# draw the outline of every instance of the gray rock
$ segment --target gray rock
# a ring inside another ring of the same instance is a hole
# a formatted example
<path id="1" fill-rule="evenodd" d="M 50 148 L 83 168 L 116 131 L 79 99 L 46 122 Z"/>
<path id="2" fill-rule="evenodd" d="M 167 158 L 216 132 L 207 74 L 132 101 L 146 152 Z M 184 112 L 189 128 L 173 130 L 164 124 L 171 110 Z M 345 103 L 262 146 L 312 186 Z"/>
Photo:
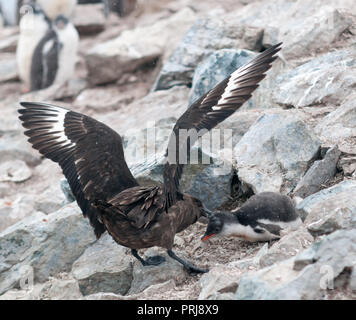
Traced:
<path id="1" fill-rule="evenodd" d="M 0 156 L 1 162 L 11 161 L 18 160 L 24 161 L 27 165 L 32 166 L 37 166 L 40 162 L 40 155 L 37 150 L 34 150 L 28 142 L 22 132 L 15 131 L 2 134 L 0 128 Z M 17 120 L 18 124 L 20 122 Z"/>
<path id="2" fill-rule="evenodd" d="M 188 273 L 184 270 L 182 265 L 168 256 L 164 251 L 153 248 L 148 248 L 143 256 L 146 258 L 150 256 L 160 255 L 165 257 L 166 261 L 161 264 L 157 266 L 144 266 L 138 261 L 134 261 L 133 274 L 133 278 L 130 289 L 128 292 L 128 295 L 138 294 L 150 286 L 165 282 L 171 279 L 173 279 L 176 284 L 182 284 L 187 278 Z"/>
<path id="3" fill-rule="evenodd" d="M 80 35 L 84 35 L 86 36 L 90 35 L 92 36 L 103 31 L 105 28 L 105 19 L 102 4 L 87 4 L 85 5 L 81 5 L 79 10 L 76 11 L 74 18 L 73 23 Z"/>
<path id="4" fill-rule="evenodd" d="M 346 98 L 337 109 L 329 114 L 316 126 L 315 131 L 326 144 L 339 143 L 339 149 L 344 152 L 349 153 L 355 154 L 356 152 L 355 138 L 356 134 L 356 93 L 351 93 Z M 353 70 L 356 70 L 356 57 L 354 58 L 355 65 Z M 351 83 L 353 78 L 350 78 Z"/>
<path id="5" fill-rule="evenodd" d="M 325 49 L 329 49 L 334 42 L 341 39 L 341 35 L 352 25 L 353 21 L 352 16 L 342 10 L 326 6 L 322 6 L 319 11 L 312 15 L 308 15 L 305 19 L 301 20 L 298 19 L 298 24 L 295 24 L 296 21 L 289 23 L 287 27 L 281 30 L 278 37 L 284 42 L 285 49 L 283 53 L 284 57 L 291 59 L 309 55 L 313 53 L 317 53 L 321 51 L 321 48 Z"/>
<path id="6" fill-rule="evenodd" d="M 352 49 L 338 50 L 321 55 L 301 65 L 296 68 L 281 74 L 275 79 L 276 83 L 275 87 L 278 90 L 273 90 L 272 99 L 275 103 L 285 106 L 304 107 L 324 103 L 340 104 L 351 90 L 356 80 L 354 76 L 356 65 L 356 58 Z"/>
<path id="7" fill-rule="evenodd" d="M 308 249 L 308 259 L 312 263 L 308 264 L 304 252 L 301 253 L 302 263 L 305 267 L 298 266 L 299 256 L 287 260 L 242 277 L 238 284 L 238 288 L 235 295 L 235 299 L 241 300 L 260 299 L 273 300 L 277 299 L 287 300 L 291 299 L 298 300 L 313 300 L 325 298 L 331 290 L 344 286 L 350 281 L 349 277 L 345 276 L 355 265 L 356 253 L 356 230 L 340 230 L 326 237 L 319 243 L 314 245 L 312 249 Z M 295 263 L 298 267 L 294 267 Z"/>
<path id="8" fill-rule="evenodd" d="M 158 21 L 152 25 L 143 27 L 138 27 L 132 30 L 125 30 L 115 39 L 97 45 L 88 52 L 86 58 L 89 74 L 89 79 L 92 84 L 101 84 L 113 82 L 117 80 L 125 73 L 133 71 L 144 64 L 153 62 L 165 54 L 169 54 L 171 49 L 180 39 L 188 29 L 195 19 L 195 14 L 191 9 L 185 8 L 168 18 Z"/>
<path id="9" fill-rule="evenodd" d="M 82 298 L 82 294 L 80 292 L 78 284 L 76 280 L 67 275 L 64 277 L 62 274 L 60 279 L 51 277 L 48 281 L 42 284 L 38 283 L 27 289 L 18 290 L 14 289 L 8 291 L 4 294 L 0 296 L 0 300 L 77 300 Z"/>
<path id="10" fill-rule="evenodd" d="M 76 97 L 79 94 L 86 88 L 88 84 L 86 80 L 80 79 L 69 79 L 64 83 L 60 83 L 56 84 L 56 83 L 49 87 L 41 90 L 35 91 L 30 92 L 21 96 L 21 101 L 38 101 L 53 100 L 51 101 L 59 100 L 59 101 Z"/>
<path id="11" fill-rule="evenodd" d="M 11 54 L 4 53 L 0 55 L 0 59 L 2 62 L 0 68 L 0 83 L 4 82 L 11 81 L 18 79 L 18 77 L 17 66 L 15 57 Z"/>
<path id="12" fill-rule="evenodd" d="M 254 193 L 259 193 L 264 191 L 285 192 L 287 193 L 293 189 L 306 170 L 309 164 L 317 155 L 320 147 L 320 143 L 318 139 L 314 134 L 298 116 L 283 113 L 265 114 L 259 117 L 234 148 L 235 166 L 239 180 L 251 187 Z"/>
<path id="13" fill-rule="evenodd" d="M 4 97 L 4 98 L 0 103 L 1 110 L 3 115 L 0 120 L 0 150 L 5 145 L 2 141 L 22 131 L 22 127 L 20 122 L 18 119 L 18 115 L 17 111 L 18 107 L 18 103 L 17 102 L 19 97 L 18 93 L 20 89 L 20 84 L 12 82 L 13 83 L 5 83 L 0 86 L 0 95 Z M 2 157 L 0 157 L 1 160 L 4 161 Z"/>
<path id="14" fill-rule="evenodd" d="M 35 200 L 32 194 L 16 193 L 18 194 L 12 194 L 5 196 L 0 199 L 0 233 L 8 227 L 24 218 L 33 214 L 35 206 Z"/>
<path id="15" fill-rule="evenodd" d="M 25 162 L 21 160 L 16 160 L 12 161 L 9 161 L 1 163 L 0 164 L 0 182 L 10 181 L 15 182 L 23 182 L 29 179 L 32 175 L 31 169 L 27 166 Z"/>
<path id="16" fill-rule="evenodd" d="M 354 267 L 352 272 L 350 282 L 350 286 L 351 290 L 356 291 L 356 268 Z"/>
<path id="17" fill-rule="evenodd" d="M 349 156 L 345 156 L 339 160 L 338 165 L 338 169 L 343 171 L 344 176 L 350 176 L 356 172 L 356 156 L 352 156 L 348 155 Z"/>
<path id="18" fill-rule="evenodd" d="M 271 43 L 271 39 L 284 42 L 284 47 L 283 54 L 288 60 L 314 54 L 328 50 L 336 42 L 341 41 L 345 42 L 344 35 L 355 24 L 352 14 L 354 7 L 352 0 L 331 0 L 327 2 L 320 0 L 306 0 L 297 2 L 289 0 L 278 0 L 272 3 L 265 1 L 255 1 L 244 7 L 230 13 L 239 23 L 264 28 L 264 37 L 263 42 L 266 46 Z M 350 45 L 354 42 L 350 36 Z M 274 17 L 280 17 L 278 20 Z"/>
<path id="19" fill-rule="evenodd" d="M 355 211 L 351 211 L 348 209 L 342 208 L 337 211 L 328 214 L 320 220 L 310 224 L 309 223 L 308 230 L 314 237 L 334 232 L 335 230 L 344 229 L 350 229 L 356 227 L 356 218 Z"/>
<path id="20" fill-rule="evenodd" d="M 171 291 L 175 291 L 176 288 L 174 280 L 171 279 L 165 282 L 152 285 L 141 292 L 137 294 L 127 295 L 120 295 L 112 293 L 98 293 L 89 295 L 84 297 L 85 300 L 161 300 L 167 297 Z"/>
<path id="21" fill-rule="evenodd" d="M 234 49 L 238 48 L 252 50 L 259 50 L 261 45 L 261 41 L 263 33 L 263 29 L 239 24 L 238 20 L 232 18 L 226 19 L 221 19 L 206 18 L 197 20 L 185 35 L 183 39 L 166 64 L 164 64 L 152 90 L 164 90 L 177 85 L 190 85 L 194 74 L 194 70 L 200 61 L 215 51 L 222 49 Z"/>
<path id="22" fill-rule="evenodd" d="M 56 100 L 62 100 L 77 97 L 88 85 L 88 84 L 87 80 L 81 79 L 69 79 L 66 83 L 61 86 L 54 96 L 55 101 Z"/>
<path id="23" fill-rule="evenodd" d="M 67 202 L 70 203 L 75 201 L 75 198 L 70 188 L 68 181 L 64 178 L 60 181 L 60 187 L 64 195 Z"/>
<path id="24" fill-rule="evenodd" d="M 78 281 L 80 289 L 83 295 L 87 295 L 99 292 L 109 292 L 117 294 L 125 295 L 128 291 L 131 285 L 132 279 L 132 263 L 133 257 L 126 254 L 127 249 L 117 244 L 107 232 L 98 241 L 88 248 L 85 251 L 73 264 L 72 271 L 74 278 Z"/>
<path id="25" fill-rule="evenodd" d="M 356 186 L 356 182 L 351 180 L 346 180 L 327 189 L 322 190 L 306 198 L 296 206 L 297 211 L 306 216 L 305 223 L 309 230 L 314 236 L 318 235 L 327 234 L 339 229 L 348 229 L 356 227 L 356 218 L 355 214 L 356 210 L 356 203 L 354 197 Z"/>
<path id="26" fill-rule="evenodd" d="M 95 241 L 95 235 L 87 220 L 83 216 L 79 208 L 75 204 L 71 204 L 58 211 L 47 216 L 39 213 L 24 219 L 8 228 L 0 234 L 0 263 L 3 267 L 0 273 L 0 292 L 3 293 L 12 288 L 17 288 L 24 277 L 24 269 L 29 269 L 33 270 L 33 277 L 35 282 L 44 282 L 50 277 L 62 272 L 70 271 L 72 264 L 84 251 L 89 245 Z"/>
<path id="27" fill-rule="evenodd" d="M 51 186 L 44 191 L 44 192 L 37 196 L 36 197 L 35 203 L 34 205 L 34 209 L 42 212 L 48 214 L 55 212 L 62 208 L 65 204 L 69 203 L 66 199 L 64 194 L 60 192 L 58 184 L 56 182 L 56 185 Z"/>
<path id="28" fill-rule="evenodd" d="M 125 92 L 125 88 L 115 85 L 111 86 L 88 88 L 82 91 L 76 98 L 74 102 L 75 107 L 81 110 L 84 108 L 94 110 L 97 112 L 108 112 L 119 109 L 122 107 L 124 108 L 136 98 L 140 98 L 145 95 L 146 91 L 145 89 L 140 89 L 139 85 L 137 91 L 130 90 L 129 92 Z"/>
<path id="29" fill-rule="evenodd" d="M 0 27 L 0 52 L 5 52 L 12 53 L 16 52 L 17 43 L 19 38 L 18 32 L 18 28 L 16 27 L 8 27 L 3 29 L 2 30 L 0 25 Z"/>
<path id="30" fill-rule="evenodd" d="M 199 300 L 203 300 L 210 299 L 215 300 L 219 298 L 219 295 L 229 293 L 233 293 L 236 291 L 238 282 L 242 275 L 242 271 L 237 267 L 227 266 L 220 265 L 213 268 L 207 273 L 201 277 L 200 282 L 201 291 L 199 295 Z"/>
<path id="31" fill-rule="evenodd" d="M 266 242 L 254 256 L 240 260 L 233 261 L 224 265 L 217 265 L 211 268 L 208 273 L 205 274 L 201 277 L 200 282 L 201 291 L 198 299 L 203 300 L 209 299 L 210 300 L 231 300 L 237 288 L 239 279 L 246 271 L 256 270 L 260 268 L 260 261 L 268 252 L 268 245 Z"/>
<path id="32" fill-rule="evenodd" d="M 262 41 L 262 46 L 266 48 L 267 48 L 280 42 L 279 37 L 279 28 L 271 26 L 265 26 L 264 33 Z"/>
<path id="33" fill-rule="evenodd" d="M 230 74 L 253 58 L 256 53 L 245 50 L 223 49 L 214 52 L 207 57 L 199 64 L 195 70 L 192 82 L 192 87 L 189 98 L 189 105 L 211 89 Z"/>
<path id="34" fill-rule="evenodd" d="M 319 267 L 325 266 L 329 267 L 332 272 L 333 279 L 330 281 L 335 283 L 335 289 L 337 279 L 342 273 L 346 271 L 345 269 L 351 269 L 355 267 L 356 249 L 356 230 L 339 230 L 323 238 L 308 249 L 306 254 L 303 252 L 295 258 L 294 265 L 294 270 L 298 270 L 298 265 L 299 267 L 303 261 L 306 266 L 314 266 L 316 271 L 318 266 L 321 273 L 325 273 Z M 307 255 L 310 259 L 305 259 Z"/>
<path id="35" fill-rule="evenodd" d="M 70 276 L 67 276 L 63 279 L 51 278 L 45 283 L 40 296 L 41 300 L 45 299 L 52 300 L 77 300 L 83 298 L 79 288 L 78 282 Z"/>
<path id="36" fill-rule="evenodd" d="M 212 164 L 193 164 L 187 165 L 184 169 L 180 184 L 183 191 L 201 200 L 208 209 L 213 210 L 219 207 L 231 198 L 232 186 L 232 168 L 231 163 L 221 161 L 219 158 L 212 158 Z"/>
<path id="37" fill-rule="evenodd" d="M 232 149 L 241 139 L 251 126 L 257 119 L 262 113 L 256 110 L 242 111 L 239 110 L 222 122 L 217 125 L 215 129 L 219 129 L 221 138 L 220 143 L 220 147 L 228 148 Z"/>
<path id="38" fill-rule="evenodd" d="M 42 291 L 45 284 L 35 284 L 30 290 L 26 289 L 21 290 L 17 289 L 13 289 L 8 291 L 0 296 L 0 300 L 38 300 L 40 299 L 40 295 Z"/>
<path id="39" fill-rule="evenodd" d="M 287 259 L 292 257 L 296 255 L 305 249 L 310 246 L 314 239 L 313 238 L 308 231 L 305 226 L 300 226 L 297 230 L 290 232 L 286 230 L 284 231 L 285 233 L 280 240 L 276 242 L 269 248 L 268 252 L 261 257 L 259 263 L 261 267 L 265 267 L 270 266 L 276 263 Z"/>
<path id="40" fill-rule="evenodd" d="M 254 269 L 259 269 L 260 265 L 261 262 L 264 256 L 268 254 L 269 250 L 268 245 L 268 243 L 265 243 L 262 247 L 253 257 L 247 258 L 240 260 L 234 261 L 229 263 L 228 266 L 236 267 L 243 271 L 246 271 Z"/>
<path id="41" fill-rule="evenodd" d="M 294 195 L 304 198 L 316 192 L 320 191 L 323 185 L 335 176 L 338 161 L 341 153 L 336 145 L 329 149 L 323 159 L 315 161 L 302 178 L 297 185 L 293 192 Z"/>

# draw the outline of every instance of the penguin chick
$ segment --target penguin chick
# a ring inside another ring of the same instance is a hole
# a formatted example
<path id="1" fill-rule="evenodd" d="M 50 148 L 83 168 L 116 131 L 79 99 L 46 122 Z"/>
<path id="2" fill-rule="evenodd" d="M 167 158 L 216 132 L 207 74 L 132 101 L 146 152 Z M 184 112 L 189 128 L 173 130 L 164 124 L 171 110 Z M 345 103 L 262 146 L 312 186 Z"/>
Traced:
<path id="1" fill-rule="evenodd" d="M 294 202 L 287 196 L 271 192 L 263 192 L 252 197 L 239 209 L 234 212 L 219 212 L 212 214 L 209 218 L 209 222 L 205 233 L 202 239 L 204 241 L 215 235 L 224 236 L 234 236 L 250 242 L 263 241 L 268 241 L 280 238 L 280 231 L 285 228 L 296 229 L 303 223 L 296 211 Z"/>
<path id="2" fill-rule="evenodd" d="M 37 0 L 37 2 L 49 18 L 53 21 L 55 20 L 57 16 L 62 15 L 66 17 L 68 19 L 72 18 L 75 8 L 77 4 L 77 0 Z"/>

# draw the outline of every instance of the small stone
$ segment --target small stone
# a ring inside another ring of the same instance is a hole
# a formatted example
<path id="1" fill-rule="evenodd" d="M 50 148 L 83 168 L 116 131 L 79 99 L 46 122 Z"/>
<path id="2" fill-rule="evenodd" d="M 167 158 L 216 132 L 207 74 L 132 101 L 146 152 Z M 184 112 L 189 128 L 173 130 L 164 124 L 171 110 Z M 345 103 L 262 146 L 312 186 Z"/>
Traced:
<path id="1" fill-rule="evenodd" d="M 105 234 L 94 244 L 85 250 L 85 251 L 81 257 L 73 263 L 72 272 L 74 278 L 78 281 L 80 289 L 83 295 L 87 295 L 99 292 L 109 292 L 117 294 L 125 295 L 131 287 L 132 277 L 132 261 L 133 257 L 126 254 L 126 249 L 115 242 L 110 235 Z"/>
<path id="2" fill-rule="evenodd" d="M 239 180 L 249 186 L 255 194 L 265 191 L 280 192 L 288 193 L 293 189 L 307 168 L 310 161 L 316 157 L 319 151 L 320 145 L 320 141 L 302 120 L 296 115 L 284 114 L 284 112 L 265 114 L 259 117 L 233 149 L 234 161 L 234 167 L 237 171 Z"/>
<path id="3" fill-rule="evenodd" d="M 354 195 L 356 188 L 356 183 L 351 180 L 346 180 L 328 188 L 320 191 L 306 198 L 296 206 L 297 212 L 300 212 L 307 217 L 304 222 L 310 232 L 315 236 L 331 233 L 339 229 L 350 229 L 356 227 L 356 218 L 355 214 L 356 210 L 356 204 L 354 200 Z"/>
<path id="4" fill-rule="evenodd" d="M 32 172 L 31 170 L 24 161 L 20 160 L 15 160 L 10 162 L 10 161 L 2 163 L 0 163 L 0 182 L 10 181 L 15 182 L 23 182 L 27 180 L 32 177 Z"/>
<path id="5" fill-rule="evenodd" d="M 155 61 L 160 57 L 170 52 L 176 43 L 189 27 L 195 18 L 194 12 L 190 8 L 185 8 L 170 17 L 165 19 L 160 20 L 150 26 L 138 27 L 132 30 L 125 30 L 115 39 L 97 45 L 89 51 L 86 57 L 90 82 L 95 85 L 114 82 L 120 79 L 123 74 L 132 72 L 141 66 Z"/>
<path id="6" fill-rule="evenodd" d="M 16 59 L 12 54 L 11 54 L 4 53 L 0 54 L 0 60 L 2 61 L 0 67 L 0 83 L 4 82 L 17 80 L 18 78 L 17 66 Z"/>
<path id="7" fill-rule="evenodd" d="M 320 191 L 323 185 L 334 177 L 336 172 L 337 166 L 338 161 L 341 153 L 336 145 L 328 150 L 326 154 L 322 160 L 315 161 L 302 178 L 297 185 L 293 192 L 294 195 L 304 198 L 316 192 Z"/>
<path id="8" fill-rule="evenodd" d="M 85 36 L 91 35 L 92 36 L 103 31 L 105 28 L 105 18 L 102 4 L 87 4 L 85 5 L 81 5 L 76 12 L 73 22 L 78 31 L 80 35 Z"/>
<path id="9" fill-rule="evenodd" d="M 181 264 L 169 257 L 166 253 L 154 248 L 150 248 L 145 251 L 144 258 L 151 256 L 162 255 L 166 261 L 157 266 L 144 266 L 138 261 L 134 261 L 133 274 L 133 278 L 130 289 L 128 293 L 130 295 L 137 294 L 141 292 L 147 288 L 153 285 L 165 282 L 171 279 L 173 279 L 176 284 L 183 283 L 187 277 L 187 273 Z"/>

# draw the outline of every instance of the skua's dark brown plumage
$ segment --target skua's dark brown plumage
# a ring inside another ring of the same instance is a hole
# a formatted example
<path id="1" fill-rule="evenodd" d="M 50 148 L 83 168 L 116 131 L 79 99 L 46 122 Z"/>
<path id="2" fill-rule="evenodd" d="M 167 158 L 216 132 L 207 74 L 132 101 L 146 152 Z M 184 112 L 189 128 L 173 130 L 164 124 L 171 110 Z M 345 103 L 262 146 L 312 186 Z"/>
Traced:
<path id="1" fill-rule="evenodd" d="M 201 201 L 187 194 L 181 193 L 179 189 L 179 180 L 182 174 L 183 164 L 179 162 L 179 156 L 183 151 L 187 152 L 200 136 L 234 113 L 252 94 L 275 59 L 281 43 L 271 47 L 234 72 L 228 77 L 192 104 L 177 122 L 169 140 L 163 174 L 164 183 L 160 186 L 140 186 L 130 171 L 126 163 L 120 135 L 104 124 L 88 116 L 60 107 L 44 103 L 22 102 L 19 117 L 26 129 L 25 133 L 33 147 L 46 157 L 59 164 L 84 215 L 88 217 L 97 237 L 107 230 L 117 243 L 131 248 L 133 255 L 141 261 L 143 265 L 155 265 L 161 263 L 164 259 L 158 256 L 144 260 L 138 254 L 137 249 L 159 246 L 165 248 L 170 256 L 181 263 L 191 272 L 205 272 L 205 271 L 176 256 L 172 249 L 175 235 L 197 221 L 201 215 L 205 215 L 205 209 Z M 196 138 L 189 137 L 183 141 L 179 141 L 179 132 L 182 129 L 188 130 L 193 129 L 197 130 Z M 172 157 L 171 150 L 175 150 Z"/>

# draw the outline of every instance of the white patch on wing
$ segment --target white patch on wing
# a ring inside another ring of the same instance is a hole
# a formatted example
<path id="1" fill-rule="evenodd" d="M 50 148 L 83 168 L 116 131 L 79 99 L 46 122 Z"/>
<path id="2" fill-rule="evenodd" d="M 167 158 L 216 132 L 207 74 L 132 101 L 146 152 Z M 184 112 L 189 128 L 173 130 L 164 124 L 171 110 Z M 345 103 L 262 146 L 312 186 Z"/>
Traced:
<path id="1" fill-rule="evenodd" d="M 54 112 L 55 113 L 50 113 L 50 111 L 47 112 L 52 115 L 49 117 L 48 118 L 44 117 L 43 120 L 47 120 L 51 121 L 56 120 L 56 122 L 52 123 L 52 128 L 48 129 L 48 133 L 53 135 L 53 136 L 58 138 L 55 141 L 55 143 L 61 142 L 63 146 L 69 143 L 71 143 L 66 147 L 68 148 L 73 147 L 76 145 L 65 135 L 64 128 L 64 122 L 66 113 L 70 111 L 65 109 L 64 109 L 53 106 L 48 107 L 51 108 Z M 56 115 L 56 118 L 51 116 Z M 45 112 L 44 115 L 46 114 Z"/>
<path id="2" fill-rule="evenodd" d="M 241 76 L 241 71 L 242 70 L 238 69 L 231 74 L 227 85 L 224 91 L 224 92 L 218 102 L 217 105 L 221 105 L 226 103 L 228 102 L 227 98 L 231 97 L 233 95 L 232 90 L 237 89 L 239 86 L 237 82 L 236 84 L 237 79 Z"/>
<path id="3" fill-rule="evenodd" d="M 84 161 L 86 161 L 82 158 L 81 158 L 79 159 L 78 159 L 74 161 L 74 162 L 76 166 L 79 162 Z"/>

